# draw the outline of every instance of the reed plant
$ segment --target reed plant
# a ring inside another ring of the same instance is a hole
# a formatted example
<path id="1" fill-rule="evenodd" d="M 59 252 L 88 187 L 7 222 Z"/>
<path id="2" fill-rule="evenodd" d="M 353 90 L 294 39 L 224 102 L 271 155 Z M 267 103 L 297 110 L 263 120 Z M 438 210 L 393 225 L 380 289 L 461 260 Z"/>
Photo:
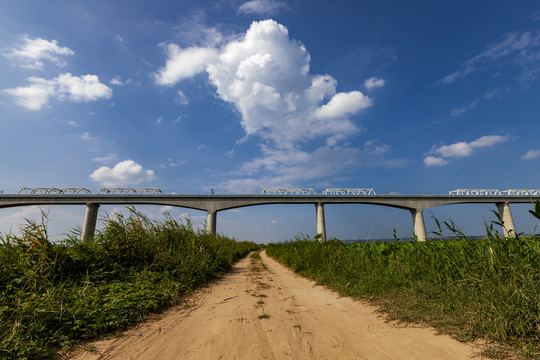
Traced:
<path id="1" fill-rule="evenodd" d="M 515 234 L 508 238 L 501 237 L 492 226 L 500 222 L 500 218 L 486 226 L 487 234 L 486 239 L 468 239 L 453 222 L 443 222 L 443 227 L 452 232 L 451 240 L 436 240 L 423 242 L 345 243 L 335 240 L 320 243 L 306 236 L 298 237 L 290 242 L 268 245 L 266 249 L 268 254 L 303 275 L 311 278 L 345 295 L 366 299 L 378 305 L 392 319 L 430 324 L 442 332 L 448 333 L 461 340 L 481 338 L 492 340 L 509 347 L 527 357 L 540 358 L 540 238 L 534 236 L 523 238 Z M 439 230 L 434 233 L 442 235 L 442 230 L 438 221 Z"/>
<path id="2" fill-rule="evenodd" d="M 157 313 L 178 302 L 181 297 L 202 284 L 228 270 L 234 262 L 259 246 L 249 242 L 240 242 L 221 236 L 194 230 L 189 222 L 181 223 L 170 217 L 161 222 L 151 220 L 129 207 L 129 215 L 106 218 L 104 228 L 93 238 L 84 242 L 76 231 L 59 242 L 52 242 L 47 234 L 45 213 L 41 222 L 29 220 L 21 229 L 21 236 L 0 234 L 0 359 L 31 359 L 54 358 L 59 349 L 67 349 L 77 341 L 91 339 L 125 329 L 144 319 L 149 313 Z"/>

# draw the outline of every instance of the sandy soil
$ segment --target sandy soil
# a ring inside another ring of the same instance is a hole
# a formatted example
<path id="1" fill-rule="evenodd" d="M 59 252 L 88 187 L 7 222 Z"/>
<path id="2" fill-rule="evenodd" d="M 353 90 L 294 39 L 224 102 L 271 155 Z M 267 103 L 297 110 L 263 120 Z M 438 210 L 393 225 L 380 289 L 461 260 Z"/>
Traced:
<path id="1" fill-rule="evenodd" d="M 260 262 L 248 257 L 237 263 L 228 275 L 192 296 L 188 305 L 171 310 L 159 319 L 145 323 L 128 332 L 122 337 L 93 343 L 94 352 L 80 352 L 74 359 L 367 359 L 371 360 L 384 359 L 469 359 L 475 355 L 475 348 L 471 345 L 460 343 L 447 336 L 437 335 L 433 329 L 401 326 L 385 322 L 369 305 L 339 295 L 295 274 L 270 258 L 263 251 Z"/>

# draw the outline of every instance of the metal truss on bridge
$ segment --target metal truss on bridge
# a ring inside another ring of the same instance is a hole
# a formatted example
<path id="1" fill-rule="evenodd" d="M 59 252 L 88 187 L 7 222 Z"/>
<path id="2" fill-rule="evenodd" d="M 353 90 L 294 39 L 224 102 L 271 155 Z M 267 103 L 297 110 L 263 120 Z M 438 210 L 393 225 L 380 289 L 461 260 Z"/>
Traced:
<path id="1" fill-rule="evenodd" d="M 109 195 L 118 194 L 132 194 L 143 195 L 162 194 L 162 191 L 158 188 L 141 188 L 121 187 L 111 187 L 107 188 L 101 188 L 97 194 L 111 194 Z"/>
<path id="2" fill-rule="evenodd" d="M 377 195 L 375 194 L 374 189 L 368 188 L 329 188 L 323 191 L 323 195 Z"/>
<path id="3" fill-rule="evenodd" d="M 500 195 L 524 195 L 526 196 L 531 195 L 536 196 L 540 195 L 540 189 L 533 189 L 529 190 L 525 189 L 510 189 L 501 191 L 497 189 L 457 189 L 449 192 L 449 195 L 462 195 L 477 196 Z"/>
<path id="4" fill-rule="evenodd" d="M 540 195 L 540 189 L 529 189 L 531 190 L 523 189 L 509 189 L 507 190 L 501 191 L 501 194 L 504 195 L 532 195 L 536 196 Z"/>
<path id="5" fill-rule="evenodd" d="M 263 194 L 276 195 L 308 195 L 315 194 L 314 190 L 311 188 L 265 188 L 262 193 Z"/>
<path id="6" fill-rule="evenodd" d="M 79 187 L 69 187 L 65 188 L 49 187 L 23 187 L 17 194 L 40 195 L 70 195 L 87 194 L 91 194 L 91 191 L 85 188 Z"/>

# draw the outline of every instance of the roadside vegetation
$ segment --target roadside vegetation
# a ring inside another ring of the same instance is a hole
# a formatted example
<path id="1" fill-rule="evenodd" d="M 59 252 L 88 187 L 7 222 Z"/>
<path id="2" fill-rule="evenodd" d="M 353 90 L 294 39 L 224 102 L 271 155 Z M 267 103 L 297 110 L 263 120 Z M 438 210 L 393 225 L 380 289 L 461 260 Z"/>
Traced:
<path id="1" fill-rule="evenodd" d="M 513 355 L 540 359 L 540 237 L 536 236 L 525 238 L 514 235 L 508 238 L 501 237 L 492 227 L 503 223 L 498 219 L 487 226 L 487 239 L 469 239 L 451 222 L 442 225 L 452 232 L 451 239 L 420 242 L 404 242 L 364 243 L 345 244 L 337 240 L 322 242 L 306 237 L 298 237 L 290 242 L 267 245 L 266 253 L 297 272 L 337 291 L 341 294 L 367 300 L 376 305 L 392 320 L 427 324 L 462 341 L 481 339 L 491 341 L 483 355 L 506 359 Z M 540 207 L 537 202 L 535 211 L 529 211 L 540 219 Z M 438 222 L 439 230 L 434 234 L 441 236 L 443 232 Z"/>
<path id="2" fill-rule="evenodd" d="M 89 241 L 80 241 L 80 234 L 74 233 L 61 242 L 52 242 L 47 235 L 45 214 L 42 222 L 29 221 L 21 228 L 22 236 L 0 235 L 0 359 L 29 359 L 54 358 L 59 350 L 68 349 L 76 342 L 118 332 L 136 324 L 152 313 L 158 313 L 175 304 L 190 291 L 230 269 L 234 262 L 259 246 L 250 242 L 239 242 L 222 236 L 208 235 L 204 232 L 194 230 L 189 222 L 182 224 L 170 217 L 163 222 L 151 221 L 131 207 L 129 216 L 116 216 L 105 221 L 105 228 Z"/>

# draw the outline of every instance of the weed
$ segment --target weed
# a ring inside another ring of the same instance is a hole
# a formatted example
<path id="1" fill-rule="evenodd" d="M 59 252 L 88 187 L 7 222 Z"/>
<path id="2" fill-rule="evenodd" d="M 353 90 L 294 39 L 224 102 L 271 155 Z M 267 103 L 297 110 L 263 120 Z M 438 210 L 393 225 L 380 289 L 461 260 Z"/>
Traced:
<path id="1" fill-rule="evenodd" d="M 271 316 L 268 314 L 264 313 L 260 315 L 259 314 L 258 319 L 269 319 Z"/>
<path id="2" fill-rule="evenodd" d="M 117 333 L 145 319 L 150 313 L 158 313 L 175 304 L 185 294 L 229 269 L 235 261 L 259 247 L 254 243 L 242 242 L 193 230 L 190 224 L 181 224 L 169 217 L 163 222 L 154 222 L 132 208 L 128 208 L 131 215 L 105 219 L 105 228 L 88 241 L 82 241 L 77 233 L 73 232 L 62 242 L 50 242 L 46 228 L 46 213 L 40 222 L 29 220 L 21 229 L 22 236 L 0 234 L 0 358 L 20 359 L 27 358 L 37 359 L 54 357 L 57 350 L 66 349 L 78 341 Z"/>
<path id="3" fill-rule="evenodd" d="M 462 340 L 485 338 L 511 347 L 525 356 L 540 356 L 540 269 L 540 238 L 535 236 L 526 238 L 513 234 L 507 238 L 502 238 L 493 228 L 493 223 L 486 225 L 487 239 L 468 239 L 453 221 L 443 222 L 445 229 L 451 231 L 455 240 L 416 242 L 365 243 L 347 244 L 337 241 L 321 242 L 307 238 L 297 238 L 293 241 L 279 244 L 271 244 L 266 247 L 267 254 L 299 273 L 346 295 L 371 300 L 385 311 L 391 319 L 431 324 L 439 330 Z M 436 233 L 442 238 L 441 224 L 437 221 L 439 229 Z M 498 217 L 495 224 L 503 222 Z"/>

